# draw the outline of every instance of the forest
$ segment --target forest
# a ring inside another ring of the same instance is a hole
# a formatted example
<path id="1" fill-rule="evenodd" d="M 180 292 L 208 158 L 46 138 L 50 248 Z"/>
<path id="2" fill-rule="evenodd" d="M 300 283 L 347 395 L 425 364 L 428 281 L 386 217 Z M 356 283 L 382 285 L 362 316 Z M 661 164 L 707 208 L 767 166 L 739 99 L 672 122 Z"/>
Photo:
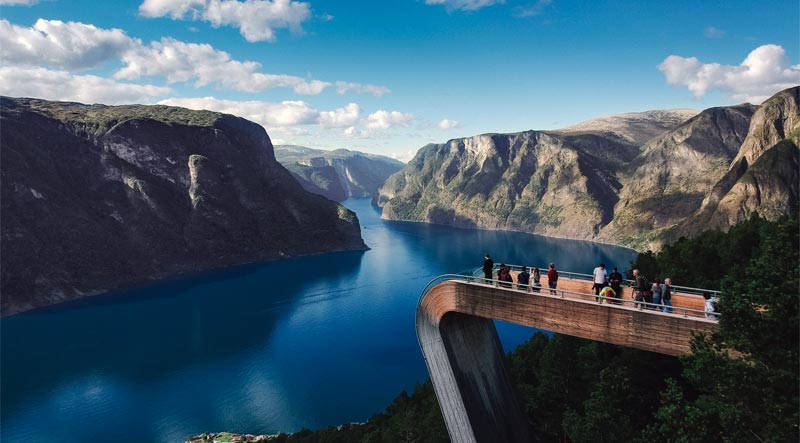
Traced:
<path id="1" fill-rule="evenodd" d="M 798 306 L 800 299 L 800 229 L 797 215 L 769 222 L 756 215 L 726 232 L 707 231 L 692 239 L 683 238 L 657 252 L 640 253 L 627 272 L 636 267 L 650 279 L 670 277 L 676 285 L 722 290 L 718 334 L 694 336 L 691 355 L 678 358 L 555 334 L 535 333 L 530 340 L 508 354 L 508 364 L 520 399 L 531 422 L 536 442 L 799 442 L 800 410 L 798 377 L 800 341 Z M 417 386 L 412 393 L 402 392 L 385 411 L 362 423 L 275 436 L 275 442 L 447 442 L 448 436 L 430 381 Z M 642 340 L 667 340 L 671 337 L 642 337 Z"/>

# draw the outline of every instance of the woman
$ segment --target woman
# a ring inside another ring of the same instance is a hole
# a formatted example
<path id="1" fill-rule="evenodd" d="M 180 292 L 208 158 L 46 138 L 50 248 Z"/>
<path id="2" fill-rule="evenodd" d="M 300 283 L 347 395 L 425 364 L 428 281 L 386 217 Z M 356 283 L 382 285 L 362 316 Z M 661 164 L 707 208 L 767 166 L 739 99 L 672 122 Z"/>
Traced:
<path id="1" fill-rule="evenodd" d="M 538 267 L 534 267 L 532 276 L 533 282 L 532 286 L 534 292 L 540 292 L 540 286 L 541 288 L 540 279 L 540 271 Z"/>
<path id="2" fill-rule="evenodd" d="M 659 283 L 659 279 L 655 278 L 653 282 L 651 287 L 651 291 L 653 295 L 653 304 L 657 306 L 650 306 L 649 308 L 660 310 L 662 303 L 662 288 Z"/>

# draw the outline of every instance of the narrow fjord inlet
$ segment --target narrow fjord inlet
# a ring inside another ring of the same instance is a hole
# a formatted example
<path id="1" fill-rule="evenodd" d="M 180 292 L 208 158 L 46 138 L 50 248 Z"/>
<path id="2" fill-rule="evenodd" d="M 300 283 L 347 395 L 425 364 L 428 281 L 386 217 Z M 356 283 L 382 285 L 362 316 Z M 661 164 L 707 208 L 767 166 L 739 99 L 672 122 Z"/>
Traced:
<path id="1" fill-rule="evenodd" d="M 486 250 L 501 260 L 540 266 L 554 260 L 563 268 L 590 271 L 598 260 L 626 267 L 636 254 L 628 249 L 579 241 L 553 239 L 512 232 L 467 230 L 424 224 L 381 220 L 368 198 L 344 202 L 358 214 L 368 251 L 334 253 L 216 271 L 4 319 L 2 323 L 3 442 L 47 441 L 78 442 L 113 435 L 116 442 L 181 441 L 189 435 L 215 430 L 270 434 L 364 420 L 381 411 L 400 392 L 428 378 L 414 331 L 414 312 L 421 289 L 436 275 L 477 269 Z M 508 350 L 529 338 L 533 329 L 500 324 L 500 336 Z"/>
<path id="2" fill-rule="evenodd" d="M 757 443 L 800 442 L 800 1 L 750 1 L 532 0 L 0 0 L 0 443 Z"/>

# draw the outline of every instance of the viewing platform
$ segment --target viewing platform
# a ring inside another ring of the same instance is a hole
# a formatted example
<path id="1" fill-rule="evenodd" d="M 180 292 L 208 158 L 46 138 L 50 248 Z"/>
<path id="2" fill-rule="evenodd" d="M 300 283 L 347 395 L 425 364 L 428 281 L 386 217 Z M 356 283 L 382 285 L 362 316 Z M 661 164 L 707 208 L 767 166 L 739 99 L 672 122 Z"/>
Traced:
<path id="1" fill-rule="evenodd" d="M 694 288 L 672 286 L 672 314 L 632 300 L 632 290 L 624 281 L 621 299 L 598 299 L 593 293 L 591 275 L 560 272 L 557 290 L 548 289 L 547 276 L 542 274 L 540 291 L 535 292 L 533 287 L 484 279 L 483 276 L 443 275 L 430 282 L 423 291 L 417 308 L 416 325 L 418 338 L 451 439 L 455 442 L 498 442 L 529 441 L 530 431 L 528 421 L 518 404 L 505 363 L 505 355 L 492 320 L 500 320 L 562 334 L 676 356 L 691 353 L 690 343 L 693 333 L 713 333 L 719 328 L 716 320 L 705 319 L 703 292 L 717 293 Z"/>

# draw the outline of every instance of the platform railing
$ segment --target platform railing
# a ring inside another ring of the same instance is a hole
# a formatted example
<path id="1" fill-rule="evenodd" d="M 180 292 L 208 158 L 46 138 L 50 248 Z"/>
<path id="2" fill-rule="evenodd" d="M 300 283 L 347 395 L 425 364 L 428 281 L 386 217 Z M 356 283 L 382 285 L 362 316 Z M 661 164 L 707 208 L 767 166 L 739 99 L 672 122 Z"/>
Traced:
<path id="1" fill-rule="evenodd" d="M 427 283 L 423 289 L 419 298 L 418 306 L 430 288 L 437 284 L 446 281 L 462 281 L 468 283 L 494 287 L 500 289 L 517 292 L 521 295 L 539 296 L 578 300 L 606 305 L 610 308 L 619 309 L 636 309 L 648 314 L 659 315 L 679 315 L 686 318 L 704 319 L 713 321 L 720 317 L 720 313 L 713 313 L 713 317 L 708 317 L 706 311 L 702 310 L 672 305 L 668 306 L 623 298 L 601 296 L 590 293 L 580 292 L 543 286 L 526 285 L 493 279 L 487 279 L 482 275 L 456 274 L 445 274 L 436 277 Z M 559 279 L 564 278 L 570 279 L 574 276 L 587 276 L 586 274 L 582 274 L 559 271 Z M 589 279 L 583 278 L 579 279 L 591 281 L 592 276 L 588 275 Z M 664 308 L 670 310 L 665 312 Z M 594 298 L 593 302 L 590 298 Z"/>
<path id="2" fill-rule="evenodd" d="M 721 298 L 721 291 L 715 290 L 676 285 L 669 285 L 674 291 L 684 294 L 701 296 L 705 293 L 713 297 Z M 558 270 L 559 278 L 564 277 L 568 279 L 589 281 L 593 281 L 593 274 L 588 274 Z M 635 280 L 623 279 L 622 287 L 628 287 L 633 286 Z M 515 271 L 520 271 L 523 265 L 509 265 L 505 265 Z M 538 267 L 543 276 L 547 274 L 548 266 Z M 499 269 L 499 265 L 494 264 L 493 272 Z M 477 267 L 475 272 L 479 272 L 482 276 L 482 269 Z M 531 266 L 526 266 L 529 273 L 534 268 Z"/>

